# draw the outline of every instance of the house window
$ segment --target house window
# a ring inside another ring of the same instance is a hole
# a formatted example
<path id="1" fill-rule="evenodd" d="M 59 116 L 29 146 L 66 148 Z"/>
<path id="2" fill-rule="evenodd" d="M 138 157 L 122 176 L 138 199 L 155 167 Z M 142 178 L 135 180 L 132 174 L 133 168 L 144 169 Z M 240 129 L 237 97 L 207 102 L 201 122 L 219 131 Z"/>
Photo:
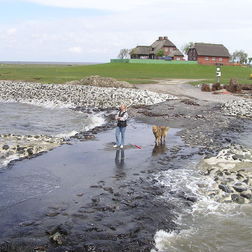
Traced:
<path id="1" fill-rule="evenodd" d="M 170 49 L 166 47 L 164 48 L 165 52 L 168 52 L 169 50 Z"/>
<path id="2" fill-rule="evenodd" d="M 216 61 L 216 58 L 214 57 L 212 57 L 212 61 Z"/>
<path id="3" fill-rule="evenodd" d="M 180 57 L 177 57 L 176 60 L 179 61 L 180 59 Z"/>
<path id="4" fill-rule="evenodd" d="M 221 58 L 219 58 L 220 63 L 223 59 Z"/>
<path id="5" fill-rule="evenodd" d="M 209 59 L 209 57 L 205 57 L 205 60 L 208 61 Z"/>

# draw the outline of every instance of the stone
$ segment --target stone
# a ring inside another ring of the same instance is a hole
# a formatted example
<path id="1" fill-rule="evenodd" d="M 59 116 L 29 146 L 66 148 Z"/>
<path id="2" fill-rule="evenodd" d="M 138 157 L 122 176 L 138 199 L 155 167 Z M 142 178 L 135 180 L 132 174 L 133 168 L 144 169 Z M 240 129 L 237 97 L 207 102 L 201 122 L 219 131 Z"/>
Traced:
<path id="1" fill-rule="evenodd" d="M 242 181 L 244 183 L 248 185 L 250 181 L 250 178 L 248 176 L 246 179 Z"/>
<path id="2" fill-rule="evenodd" d="M 241 91 L 241 86 L 236 79 L 232 78 L 231 77 L 229 84 L 230 85 L 225 85 L 225 86 L 224 88 L 228 91 L 234 93 L 242 92 Z"/>
<path id="3" fill-rule="evenodd" d="M 53 242 L 59 245 L 62 245 L 63 243 L 63 239 L 62 235 L 58 232 L 56 232 L 56 233 L 50 236 L 49 239 Z"/>
<path id="4" fill-rule="evenodd" d="M 206 92 L 211 92 L 211 88 L 209 84 L 204 84 L 206 83 L 202 84 L 201 89 L 201 91 Z"/>
<path id="5" fill-rule="evenodd" d="M 251 198 L 252 200 L 252 194 L 248 192 L 242 192 L 240 195 L 245 198 L 250 200 Z"/>
<path id="6" fill-rule="evenodd" d="M 3 145 L 2 148 L 4 150 L 8 150 L 9 149 L 9 145 Z"/>
<path id="7" fill-rule="evenodd" d="M 232 193 L 231 198 L 233 201 L 234 202 L 240 204 L 244 204 L 245 203 L 245 199 L 239 195 L 237 194 L 233 194 Z"/>
<path id="8" fill-rule="evenodd" d="M 22 227 L 34 225 L 36 223 L 33 221 L 27 221 L 19 223 L 19 226 L 23 226 Z"/>
<path id="9" fill-rule="evenodd" d="M 216 172 L 217 177 L 218 176 L 222 176 L 221 177 L 223 176 L 223 172 L 219 170 L 219 171 Z"/>
<path id="10" fill-rule="evenodd" d="M 223 89 L 222 88 L 220 84 L 221 83 L 214 83 L 212 86 L 212 91 L 215 91 Z"/>
<path id="11" fill-rule="evenodd" d="M 234 191 L 241 192 L 245 191 L 248 189 L 246 187 L 240 184 L 236 184 L 232 187 L 236 190 Z"/>
<path id="12" fill-rule="evenodd" d="M 232 193 L 233 192 L 227 185 L 221 184 L 217 187 L 220 187 L 218 188 L 227 193 Z"/>
<path id="13" fill-rule="evenodd" d="M 112 194 L 114 193 L 112 192 L 114 192 L 112 187 L 103 187 L 103 191 L 104 190 Z"/>
<path id="14" fill-rule="evenodd" d="M 85 135 L 84 138 L 86 140 L 94 139 L 96 137 L 93 135 Z"/>
<path id="15" fill-rule="evenodd" d="M 63 224 L 61 224 L 57 226 L 50 230 L 47 230 L 46 233 L 50 235 L 52 235 L 56 233 L 59 233 L 63 235 L 67 235 L 69 234 L 68 227 Z"/>
<path id="16" fill-rule="evenodd" d="M 47 250 L 45 246 L 38 246 L 33 249 L 34 251 L 35 252 L 46 252 Z"/>
<path id="17" fill-rule="evenodd" d="M 50 217 L 54 217 L 60 214 L 59 212 L 49 212 L 51 213 L 47 213 L 46 216 Z"/>

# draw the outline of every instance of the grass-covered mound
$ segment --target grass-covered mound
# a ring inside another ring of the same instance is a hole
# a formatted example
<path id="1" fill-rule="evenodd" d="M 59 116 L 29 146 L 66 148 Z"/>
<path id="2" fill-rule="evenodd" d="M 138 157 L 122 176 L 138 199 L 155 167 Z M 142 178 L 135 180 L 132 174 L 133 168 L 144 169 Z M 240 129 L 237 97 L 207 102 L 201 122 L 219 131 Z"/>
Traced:
<path id="1" fill-rule="evenodd" d="M 63 83 L 74 80 L 79 80 L 87 76 L 94 75 L 98 75 L 106 77 L 110 77 L 136 84 L 141 83 L 153 83 L 155 79 L 175 78 L 188 79 L 202 79 L 207 81 L 205 82 L 215 82 L 215 76 L 216 68 L 215 66 L 195 65 L 189 65 L 185 64 L 177 65 L 138 64 L 108 63 L 107 64 L 87 65 L 70 65 L 66 66 L 62 65 L 18 65 L 0 64 L 0 79 L 5 80 L 18 80 L 33 81 L 47 83 Z M 250 75 L 252 72 L 252 68 L 236 66 L 222 66 L 222 74 L 221 83 L 228 83 L 231 78 L 237 79 L 240 83 L 247 84 L 252 84 L 252 80 L 250 79 Z"/>

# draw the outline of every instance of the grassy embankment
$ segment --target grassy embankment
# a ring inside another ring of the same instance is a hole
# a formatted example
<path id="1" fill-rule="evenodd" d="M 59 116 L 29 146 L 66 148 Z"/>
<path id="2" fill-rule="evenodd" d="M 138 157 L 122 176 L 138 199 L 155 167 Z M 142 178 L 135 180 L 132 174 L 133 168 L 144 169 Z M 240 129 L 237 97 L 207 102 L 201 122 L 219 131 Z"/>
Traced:
<path id="1" fill-rule="evenodd" d="M 115 63 L 109 64 L 74 66 L 48 65 L 0 65 L 0 79 L 5 80 L 19 80 L 32 81 L 46 83 L 62 83 L 73 80 L 78 80 L 87 76 L 94 75 L 98 75 L 108 77 L 113 77 L 120 80 L 128 81 L 131 83 L 156 83 L 152 80 L 159 79 L 171 78 L 190 79 L 201 79 L 206 80 L 203 82 L 215 82 L 215 72 L 216 68 L 215 66 L 193 65 L 187 65 L 183 64 L 179 65 L 169 65 L 147 64 L 131 64 Z M 224 66 L 222 69 L 222 74 L 221 83 L 228 83 L 231 78 L 236 78 L 241 83 L 248 84 L 252 84 L 252 80 L 249 79 L 249 76 L 252 72 L 252 68 L 247 67 L 229 66 Z"/>

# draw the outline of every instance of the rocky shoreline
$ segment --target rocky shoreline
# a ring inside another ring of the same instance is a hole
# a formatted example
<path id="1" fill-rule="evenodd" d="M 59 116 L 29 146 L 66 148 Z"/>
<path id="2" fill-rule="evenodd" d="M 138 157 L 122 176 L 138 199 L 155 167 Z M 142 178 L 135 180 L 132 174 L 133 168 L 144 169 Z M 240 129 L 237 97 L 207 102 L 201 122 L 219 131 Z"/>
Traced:
<path id="1" fill-rule="evenodd" d="M 248 204 L 252 203 L 252 185 L 251 181 L 252 177 L 252 152 L 244 147 L 239 145 L 232 145 L 221 150 L 216 156 L 204 159 L 202 161 L 198 166 L 204 176 L 212 179 L 212 181 L 204 184 L 204 183 L 198 185 L 200 193 L 203 193 L 218 202 L 225 203 L 229 203 Z"/>
<path id="2" fill-rule="evenodd" d="M 150 105 L 162 102 L 171 99 L 176 99 L 176 97 L 168 94 L 159 94 L 144 90 L 139 90 L 127 88 L 99 87 L 94 86 L 78 85 L 56 84 L 46 84 L 22 82 L 10 81 L 0 81 L 0 101 L 8 102 L 15 102 L 28 103 L 38 105 L 65 107 L 76 108 L 74 107 L 96 108 L 103 109 L 119 107 L 123 103 L 128 106 L 137 105 Z"/>
<path id="3" fill-rule="evenodd" d="M 156 179 L 156 173 L 170 169 L 176 169 L 179 161 L 181 166 L 186 166 L 192 156 L 202 160 L 198 167 L 203 177 L 207 176 L 216 184 L 207 185 L 203 183 L 198 185 L 200 192 L 219 202 L 244 204 L 251 203 L 252 193 L 251 172 L 240 165 L 245 163 L 250 165 L 252 160 L 250 150 L 235 144 L 240 134 L 246 130 L 245 126 L 248 120 L 239 116 L 244 115 L 249 118 L 248 112 L 237 112 L 235 102 L 222 106 L 216 103 L 193 99 L 175 99 L 171 96 L 143 92 L 139 93 L 134 90 L 134 98 L 131 92 L 123 88 L 124 95 L 127 94 L 127 98 L 123 98 L 125 103 L 133 105 L 129 108 L 130 117 L 149 125 L 156 124 L 180 129 L 177 134 L 181 139 L 181 143 L 174 146 L 170 149 L 152 149 L 153 160 L 146 170 L 140 167 L 129 180 L 125 182 L 123 171 L 113 177 L 117 182 L 100 181 L 89 187 L 93 194 L 88 202 L 83 201 L 80 207 L 73 206 L 72 213 L 67 221 L 62 221 L 69 216 L 67 207 L 54 206 L 49 209 L 44 220 L 45 223 L 33 221 L 21 223 L 23 239 L 18 238 L 0 243 L 0 251 L 34 251 L 38 252 L 61 251 L 149 251 L 154 248 L 153 239 L 155 232 L 160 229 L 168 231 L 176 229 L 175 218 L 176 206 L 169 202 L 161 199 L 166 190 Z M 52 97 L 55 104 L 61 105 L 70 104 L 81 111 L 87 111 L 87 107 L 95 107 L 100 109 L 113 108 L 122 102 L 122 95 L 105 103 L 101 103 L 104 96 L 99 97 L 101 93 L 106 93 L 106 97 L 111 97 L 111 91 L 115 92 L 115 89 L 95 89 L 88 87 L 57 85 L 53 86 L 49 85 L 33 84 L 26 86 L 22 83 L 10 82 L 0 82 L 1 89 L 5 90 L 1 98 L 18 101 L 34 102 L 33 96 L 37 102 L 50 102 Z M 113 118 L 114 110 L 106 109 L 107 124 L 85 132 L 79 133 L 74 137 L 82 141 L 94 139 L 96 135 L 114 127 Z M 182 196 L 183 207 L 191 207 L 198 198 Z M 44 228 L 40 238 L 31 240 L 27 238 L 39 226 Z M 91 95 L 99 90 L 96 101 L 85 101 L 79 93 Z M 78 204 L 85 192 L 77 195 L 73 205 Z M 65 94 L 73 91 L 70 97 Z M 12 87 L 16 92 L 10 92 Z M 120 94 L 122 89 L 116 89 Z M 63 140 L 57 140 L 60 145 Z M 13 147 L 9 146 L 4 152 Z M 24 152 L 29 153 L 27 147 Z M 10 88 L 5 88 L 8 83 Z M 27 96 L 22 94 L 29 92 Z M 249 105 L 246 111 L 250 110 Z M 240 110 L 244 109 L 241 105 Z"/>
<path id="4" fill-rule="evenodd" d="M 65 143 L 63 138 L 52 137 L 48 136 L 36 135 L 26 135 L 28 136 L 20 135 L 6 134 L 2 134 L 0 137 L 1 146 L 0 147 L 0 165 L 6 166 L 10 162 L 13 160 L 18 160 L 26 158 L 33 157 L 44 152 L 51 150 Z M 4 161 L 1 163 L 1 159 Z"/>

